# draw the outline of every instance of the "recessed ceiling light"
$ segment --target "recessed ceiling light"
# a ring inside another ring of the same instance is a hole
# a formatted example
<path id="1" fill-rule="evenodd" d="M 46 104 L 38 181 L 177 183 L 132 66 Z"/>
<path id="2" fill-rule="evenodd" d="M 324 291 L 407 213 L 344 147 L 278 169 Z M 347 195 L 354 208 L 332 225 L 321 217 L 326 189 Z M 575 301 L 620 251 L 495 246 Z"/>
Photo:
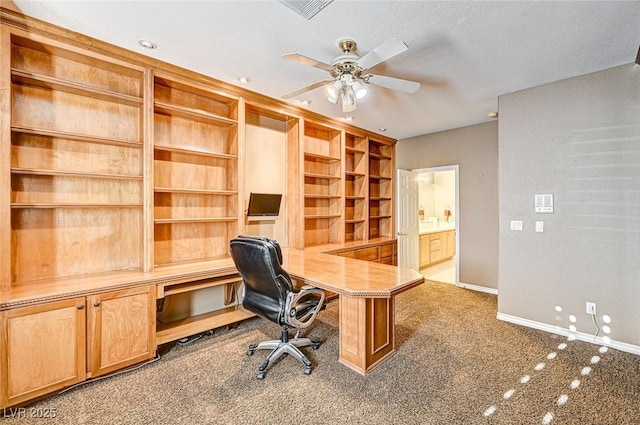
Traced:
<path id="1" fill-rule="evenodd" d="M 497 118 L 498 116 L 498 112 L 492 112 L 488 114 L 488 117 L 493 118 Z"/>
<path id="2" fill-rule="evenodd" d="M 387 131 L 387 128 L 381 127 L 382 128 L 378 128 L 378 131 L 384 132 Z"/>
<path id="3" fill-rule="evenodd" d="M 157 47 L 158 47 L 156 43 L 152 41 L 144 39 L 139 39 L 138 42 L 139 45 L 147 49 L 152 49 L 150 50 L 157 49 Z"/>
<path id="4" fill-rule="evenodd" d="M 300 101 L 300 103 L 303 105 L 309 105 L 313 102 L 309 99 L 305 99 Z"/>
<path id="5" fill-rule="evenodd" d="M 248 77 L 242 76 L 244 77 L 238 77 L 238 80 L 242 83 L 248 83 L 252 80 Z"/>

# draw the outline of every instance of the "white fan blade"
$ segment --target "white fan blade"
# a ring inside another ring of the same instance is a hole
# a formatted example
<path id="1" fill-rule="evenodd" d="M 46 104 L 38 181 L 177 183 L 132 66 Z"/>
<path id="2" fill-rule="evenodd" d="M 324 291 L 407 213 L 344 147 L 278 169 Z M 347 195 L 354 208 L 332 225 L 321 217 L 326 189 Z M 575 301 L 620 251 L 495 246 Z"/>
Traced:
<path id="1" fill-rule="evenodd" d="M 409 49 L 408 46 L 402 41 L 395 38 L 390 38 L 374 49 L 366 54 L 357 61 L 357 65 L 364 69 L 368 69 L 397 55 Z"/>
<path id="2" fill-rule="evenodd" d="M 311 58 L 295 53 L 289 53 L 282 56 L 285 59 L 293 61 L 301 64 L 310 66 L 322 69 L 328 71 L 330 71 L 334 68 L 330 65 Z"/>
<path id="3" fill-rule="evenodd" d="M 370 74 L 364 77 L 364 81 L 370 84 L 407 93 L 415 93 L 420 87 L 420 83 L 412 81 L 401 79 L 386 76 L 382 76 Z"/>
<path id="4" fill-rule="evenodd" d="M 297 89 L 289 92 L 281 96 L 283 98 L 291 98 L 308 91 L 310 91 L 330 83 L 334 81 L 335 80 L 329 79 L 328 80 L 324 80 L 320 81 L 314 83 Z"/>

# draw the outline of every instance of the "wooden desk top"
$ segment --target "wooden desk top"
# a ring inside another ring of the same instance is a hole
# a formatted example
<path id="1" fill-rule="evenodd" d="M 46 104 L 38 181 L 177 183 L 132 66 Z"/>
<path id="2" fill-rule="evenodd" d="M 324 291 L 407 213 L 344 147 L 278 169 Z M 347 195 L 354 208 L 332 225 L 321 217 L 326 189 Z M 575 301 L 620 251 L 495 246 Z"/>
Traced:
<path id="1" fill-rule="evenodd" d="M 27 305 L 100 293 L 144 285 L 156 285 L 169 286 L 187 282 L 209 278 L 234 275 L 238 273 L 231 258 L 222 258 L 203 262 L 179 264 L 159 267 L 150 272 L 134 271 L 124 271 L 31 282 L 15 286 L 10 292 L 0 293 L 0 311 Z M 424 282 L 424 277 L 415 271 L 382 264 L 351 259 L 313 251 L 283 248 L 283 266 L 292 277 L 307 284 L 341 294 L 357 297 L 389 297 Z"/>
<path id="2" fill-rule="evenodd" d="M 307 284 L 341 294 L 357 297 L 380 298 L 388 298 L 424 282 L 424 277 L 414 270 L 400 268 L 393 266 L 320 253 L 314 251 L 283 248 L 283 266 L 290 276 Z"/>

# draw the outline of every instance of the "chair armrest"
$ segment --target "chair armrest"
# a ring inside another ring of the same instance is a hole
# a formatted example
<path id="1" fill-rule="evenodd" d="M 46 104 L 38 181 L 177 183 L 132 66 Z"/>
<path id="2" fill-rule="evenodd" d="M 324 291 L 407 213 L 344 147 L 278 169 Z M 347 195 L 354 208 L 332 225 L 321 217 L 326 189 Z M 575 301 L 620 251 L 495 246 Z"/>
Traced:
<path id="1" fill-rule="evenodd" d="M 286 315 L 285 322 L 294 327 L 300 329 L 308 327 L 314 321 L 317 314 L 320 310 L 324 303 L 325 295 L 325 290 L 308 285 L 304 285 L 299 292 L 292 292 L 288 294 L 285 309 Z M 304 311 L 303 315 L 298 317 L 299 311 Z"/>

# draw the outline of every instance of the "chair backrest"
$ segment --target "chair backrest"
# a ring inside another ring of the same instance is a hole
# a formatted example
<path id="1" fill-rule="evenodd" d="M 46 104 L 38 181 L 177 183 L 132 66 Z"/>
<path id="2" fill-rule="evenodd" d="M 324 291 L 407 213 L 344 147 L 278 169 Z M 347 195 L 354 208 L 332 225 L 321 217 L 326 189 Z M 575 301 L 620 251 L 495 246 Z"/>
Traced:
<path id="1" fill-rule="evenodd" d="M 282 267 L 282 254 L 278 243 L 274 240 L 268 238 L 248 236 L 239 236 L 230 241 L 230 248 L 231 256 L 243 280 L 245 286 L 242 304 L 244 308 L 258 315 L 276 323 L 282 326 L 285 305 L 288 293 L 294 291 L 290 277 Z"/>

